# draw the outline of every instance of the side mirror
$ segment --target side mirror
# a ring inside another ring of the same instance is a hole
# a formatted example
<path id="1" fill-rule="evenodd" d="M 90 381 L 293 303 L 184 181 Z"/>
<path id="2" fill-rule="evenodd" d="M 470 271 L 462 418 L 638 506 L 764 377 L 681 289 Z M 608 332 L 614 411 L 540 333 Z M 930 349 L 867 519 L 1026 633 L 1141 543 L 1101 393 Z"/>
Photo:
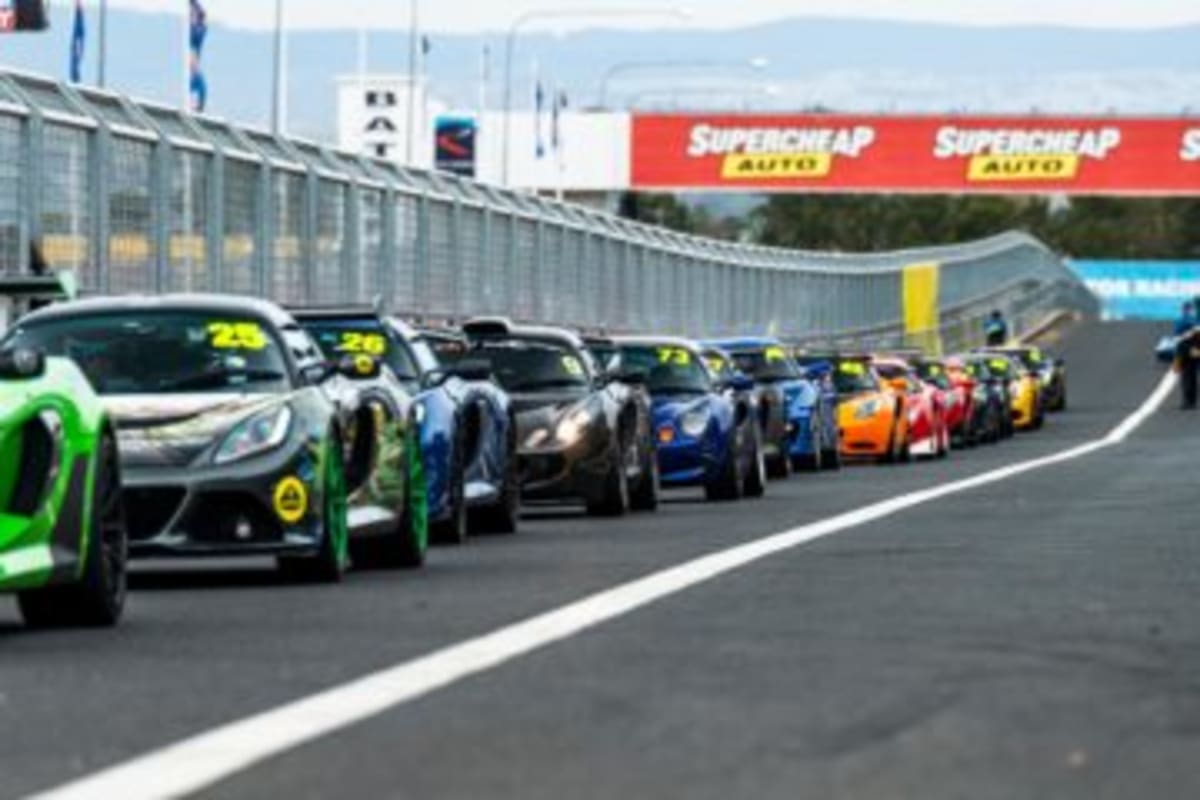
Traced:
<path id="1" fill-rule="evenodd" d="M 724 384 L 727 388 L 739 393 L 752 391 L 756 385 L 755 381 L 751 378 L 743 374 L 739 374 L 730 377 Z"/>
<path id="2" fill-rule="evenodd" d="M 351 356 L 344 356 L 338 360 L 334 372 L 346 378 L 356 380 L 372 380 L 380 377 L 382 370 L 382 363 L 377 359 L 369 355 L 362 354 Z"/>
<path id="3" fill-rule="evenodd" d="M 45 354 L 39 350 L 28 348 L 18 348 L 9 350 L 0 351 L 0 378 L 20 380 L 34 379 L 43 376 L 46 371 L 46 361 Z"/>
<path id="4" fill-rule="evenodd" d="M 647 385 L 648 381 L 648 376 L 644 371 L 638 370 L 619 370 L 611 372 L 605 374 L 605 383 L 622 383 L 630 386 L 643 387 Z"/>

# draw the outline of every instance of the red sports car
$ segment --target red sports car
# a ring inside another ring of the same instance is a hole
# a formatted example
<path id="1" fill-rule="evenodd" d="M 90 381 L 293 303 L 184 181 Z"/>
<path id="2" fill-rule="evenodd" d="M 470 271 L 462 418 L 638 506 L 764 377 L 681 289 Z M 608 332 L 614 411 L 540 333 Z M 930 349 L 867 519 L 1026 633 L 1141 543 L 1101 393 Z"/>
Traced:
<path id="1" fill-rule="evenodd" d="M 950 449 L 950 434 L 945 414 L 946 394 L 938 387 L 921 380 L 907 361 L 896 357 L 880 357 L 873 360 L 876 371 L 893 390 L 906 396 L 910 427 L 910 451 L 913 456 L 946 457 Z"/>
<path id="2" fill-rule="evenodd" d="M 956 365 L 952 359 L 918 359 L 913 364 L 914 370 L 922 381 L 938 388 L 943 393 L 945 424 L 952 442 L 956 445 L 967 441 L 970 437 L 974 414 L 974 394 L 975 382 L 965 371 L 960 361 Z"/>

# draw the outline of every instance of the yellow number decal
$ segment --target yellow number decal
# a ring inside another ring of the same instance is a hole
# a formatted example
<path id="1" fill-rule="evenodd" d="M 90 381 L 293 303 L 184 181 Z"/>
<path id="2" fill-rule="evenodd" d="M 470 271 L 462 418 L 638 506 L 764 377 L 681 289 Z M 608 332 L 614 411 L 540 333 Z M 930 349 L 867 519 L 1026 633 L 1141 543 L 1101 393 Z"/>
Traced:
<path id="1" fill-rule="evenodd" d="M 691 364 L 691 356 L 689 352 L 683 348 L 667 347 L 658 348 L 659 363 L 664 365 L 687 366 Z"/>
<path id="2" fill-rule="evenodd" d="M 842 362 L 839 366 L 839 371 L 843 374 L 854 376 L 862 376 L 866 374 L 866 369 L 865 365 L 859 362 Z"/>
<path id="3" fill-rule="evenodd" d="M 347 332 L 342 335 L 338 351 L 350 354 L 363 354 L 372 356 L 381 357 L 386 354 L 387 348 L 386 338 L 380 334 L 373 333 Z"/>
<path id="4" fill-rule="evenodd" d="M 783 348 L 776 346 L 766 348 L 765 353 L 765 360 L 769 363 L 778 363 L 786 361 L 787 358 L 786 353 Z"/>
<path id="5" fill-rule="evenodd" d="M 576 377 L 582 377 L 585 373 L 582 364 L 576 357 L 569 355 L 562 356 L 562 364 L 567 373 Z"/>
<path id="6" fill-rule="evenodd" d="M 1007 372 L 1009 368 L 1009 365 L 1007 361 L 997 359 L 989 362 L 990 369 L 1000 372 Z"/>
<path id="7" fill-rule="evenodd" d="M 723 373 L 725 369 L 725 363 L 723 359 L 715 357 L 707 359 L 707 364 L 711 372 L 718 374 Z"/>
<path id="8" fill-rule="evenodd" d="M 220 350 L 237 350 L 260 351 L 266 348 L 268 343 L 265 333 L 257 323 L 247 322 L 240 323 L 220 322 L 215 322 L 207 326 L 212 348 Z"/>

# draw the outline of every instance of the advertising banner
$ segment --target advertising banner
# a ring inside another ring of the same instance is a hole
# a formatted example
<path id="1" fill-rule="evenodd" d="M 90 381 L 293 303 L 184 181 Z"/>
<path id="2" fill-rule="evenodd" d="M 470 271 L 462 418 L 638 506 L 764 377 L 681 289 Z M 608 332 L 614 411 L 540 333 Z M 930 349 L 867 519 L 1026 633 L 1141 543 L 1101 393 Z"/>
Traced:
<path id="1" fill-rule="evenodd" d="M 1200 261 L 1135 261 L 1113 260 L 1080 260 L 1070 262 L 1070 266 L 1084 281 L 1090 290 L 1102 299 L 1105 318 L 1112 319 L 1174 320 L 1180 316 L 1183 303 L 1200 297 Z"/>
<path id="2" fill-rule="evenodd" d="M 476 164 L 477 124 L 475 119 L 464 117 L 441 117 L 436 120 L 435 139 L 435 166 L 437 170 L 468 178 L 474 178 L 476 173 Z"/>
<path id="3" fill-rule="evenodd" d="M 636 115 L 631 128 L 631 185 L 635 189 L 951 193 L 1054 193 L 1147 195 L 1200 194 L 1200 119 L 966 116 L 962 117 L 822 115 Z"/>

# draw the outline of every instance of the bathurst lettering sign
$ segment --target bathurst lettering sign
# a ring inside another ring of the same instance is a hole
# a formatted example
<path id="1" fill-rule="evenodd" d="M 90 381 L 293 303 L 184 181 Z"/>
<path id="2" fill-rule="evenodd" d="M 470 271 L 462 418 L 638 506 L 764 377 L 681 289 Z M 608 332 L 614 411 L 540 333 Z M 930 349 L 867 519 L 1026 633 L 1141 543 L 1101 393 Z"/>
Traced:
<path id="1" fill-rule="evenodd" d="M 1060 192 L 1086 194 L 1200 194 L 1200 120 L 1161 119 L 798 115 L 638 115 L 632 123 L 631 184 L 635 189 L 746 189 L 758 191 L 841 191 L 992 193 Z"/>

